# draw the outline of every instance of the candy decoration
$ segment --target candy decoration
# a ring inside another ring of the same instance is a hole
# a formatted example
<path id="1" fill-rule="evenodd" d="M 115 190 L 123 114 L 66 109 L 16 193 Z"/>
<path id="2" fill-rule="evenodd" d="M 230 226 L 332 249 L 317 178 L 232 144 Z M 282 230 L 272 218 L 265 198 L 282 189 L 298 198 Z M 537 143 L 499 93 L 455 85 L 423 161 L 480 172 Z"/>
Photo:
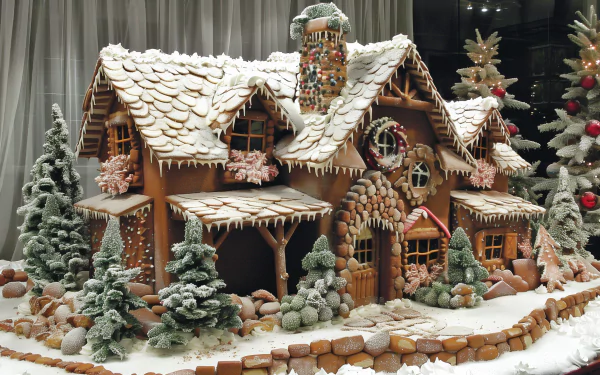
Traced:
<path id="1" fill-rule="evenodd" d="M 504 88 L 500 87 L 496 87 L 491 90 L 491 92 L 492 94 L 502 99 L 503 98 L 504 98 L 506 94 L 506 90 Z"/>
<path id="2" fill-rule="evenodd" d="M 592 137 L 596 137 L 600 135 L 600 121 L 596 120 L 591 120 L 586 124 L 585 129 L 585 131 L 588 136 Z"/>
<path id="3" fill-rule="evenodd" d="M 580 82 L 580 86 L 585 89 L 588 90 L 590 90 L 594 88 L 596 84 L 596 80 L 594 77 L 590 76 L 585 76 L 581 78 Z"/>
<path id="4" fill-rule="evenodd" d="M 588 209 L 591 209 L 595 207 L 597 203 L 598 197 L 593 193 L 588 191 L 588 192 L 583 193 L 580 197 L 580 204 L 584 207 Z"/>
<path id="5" fill-rule="evenodd" d="M 568 100 L 565 105 L 565 109 L 567 113 L 568 114 L 572 116 L 576 115 L 580 111 L 581 107 L 580 103 L 576 100 Z"/>

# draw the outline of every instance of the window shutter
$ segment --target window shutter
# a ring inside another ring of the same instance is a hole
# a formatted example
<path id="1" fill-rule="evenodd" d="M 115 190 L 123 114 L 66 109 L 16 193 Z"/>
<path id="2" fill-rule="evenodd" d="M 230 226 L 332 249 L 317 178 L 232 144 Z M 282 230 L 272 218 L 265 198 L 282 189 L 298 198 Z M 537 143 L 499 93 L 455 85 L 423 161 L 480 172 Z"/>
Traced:
<path id="1" fill-rule="evenodd" d="M 474 248 L 476 252 L 477 256 L 477 259 L 482 260 L 484 260 L 485 256 L 484 252 L 485 242 L 484 244 L 486 232 L 487 231 L 483 230 L 478 232 L 477 232 L 474 237 Z"/>
<path id="2" fill-rule="evenodd" d="M 503 254 L 505 259 L 517 259 L 517 232 L 508 232 L 504 234 Z"/>

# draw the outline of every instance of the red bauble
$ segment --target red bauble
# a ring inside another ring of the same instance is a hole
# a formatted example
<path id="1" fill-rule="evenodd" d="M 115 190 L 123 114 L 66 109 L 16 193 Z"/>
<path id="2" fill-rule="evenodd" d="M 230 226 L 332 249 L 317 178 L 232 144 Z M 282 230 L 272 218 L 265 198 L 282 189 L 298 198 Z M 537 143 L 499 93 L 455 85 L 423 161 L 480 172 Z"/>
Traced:
<path id="1" fill-rule="evenodd" d="M 600 135 L 600 121 L 596 120 L 591 120 L 586 124 L 585 129 L 585 131 L 588 136 L 592 137 L 596 137 Z"/>
<path id="2" fill-rule="evenodd" d="M 515 136 L 519 133 L 519 128 L 514 124 L 510 123 L 506 125 L 509 131 L 510 137 L 514 137 Z"/>
<path id="3" fill-rule="evenodd" d="M 581 107 L 580 103 L 576 100 L 568 100 L 565 105 L 565 109 L 568 114 L 572 116 L 576 115 L 580 111 Z"/>
<path id="4" fill-rule="evenodd" d="M 596 79 L 592 76 L 585 76 L 581 78 L 580 82 L 580 86 L 585 89 L 588 90 L 590 90 L 594 88 L 596 84 Z"/>
<path id="5" fill-rule="evenodd" d="M 502 99 L 503 98 L 504 98 L 506 94 L 506 90 L 504 88 L 500 87 L 496 87 L 491 90 L 491 92 L 492 94 Z"/>
<path id="6" fill-rule="evenodd" d="M 597 197 L 594 193 L 590 192 L 584 192 L 580 197 L 580 202 L 582 206 L 588 209 L 591 209 L 595 207 L 597 203 Z"/>

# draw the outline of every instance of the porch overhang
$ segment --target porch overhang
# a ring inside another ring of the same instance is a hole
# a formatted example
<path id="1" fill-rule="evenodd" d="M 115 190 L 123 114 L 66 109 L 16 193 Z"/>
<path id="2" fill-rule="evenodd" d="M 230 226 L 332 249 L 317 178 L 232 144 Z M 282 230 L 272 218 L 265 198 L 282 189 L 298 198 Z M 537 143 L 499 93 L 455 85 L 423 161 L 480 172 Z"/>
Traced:
<path id="1" fill-rule="evenodd" d="M 87 199 L 85 199 L 74 204 L 74 209 L 86 219 L 103 219 L 107 220 L 111 217 L 117 217 L 134 215 L 140 210 L 150 209 L 150 204 L 154 201 L 151 197 L 139 194 L 124 193 L 120 195 L 114 196 L 104 193 Z"/>
<path id="2" fill-rule="evenodd" d="M 215 192 L 205 192 L 189 194 L 170 195 L 165 198 L 174 212 L 182 215 L 185 221 L 191 215 L 197 216 L 209 230 L 213 226 L 219 228 L 224 225 L 228 231 L 231 225 L 235 228 L 242 228 L 246 226 L 268 226 L 269 223 L 311 221 L 330 213 L 332 209 L 332 204 L 311 197 L 297 190 L 284 186 L 273 186 L 264 188 Z"/>
<path id="3" fill-rule="evenodd" d="M 538 206 L 521 198 L 506 193 L 494 191 L 480 191 L 454 190 L 450 192 L 452 204 L 456 207 L 460 207 L 464 208 L 474 215 L 478 221 L 488 222 L 500 219 L 530 219 L 542 215 L 547 211 L 542 207 Z"/>

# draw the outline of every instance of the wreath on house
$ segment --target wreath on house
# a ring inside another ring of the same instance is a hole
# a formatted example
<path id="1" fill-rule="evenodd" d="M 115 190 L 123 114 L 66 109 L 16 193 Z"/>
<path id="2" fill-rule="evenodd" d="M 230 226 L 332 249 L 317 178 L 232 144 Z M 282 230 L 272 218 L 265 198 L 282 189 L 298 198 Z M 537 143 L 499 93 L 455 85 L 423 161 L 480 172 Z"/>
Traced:
<path id="1" fill-rule="evenodd" d="M 406 131 L 399 123 L 388 117 L 384 117 L 373 121 L 365 131 L 365 158 L 367 162 L 372 168 L 385 172 L 393 171 L 401 167 L 408 145 Z"/>

